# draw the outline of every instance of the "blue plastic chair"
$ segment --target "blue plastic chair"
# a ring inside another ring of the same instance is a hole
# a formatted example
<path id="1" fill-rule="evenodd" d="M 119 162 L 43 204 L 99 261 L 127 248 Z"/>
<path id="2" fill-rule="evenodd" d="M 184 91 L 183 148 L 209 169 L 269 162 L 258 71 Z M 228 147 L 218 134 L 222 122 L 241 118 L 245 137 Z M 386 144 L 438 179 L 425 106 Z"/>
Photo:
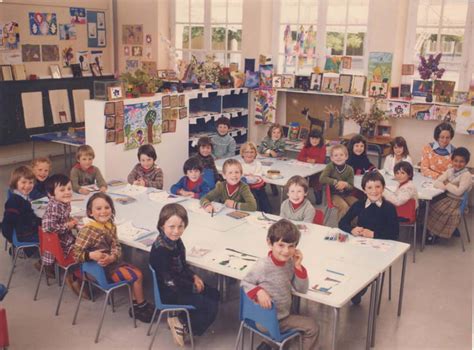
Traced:
<path id="1" fill-rule="evenodd" d="M 265 309 L 249 298 L 242 288 L 240 290 L 240 318 L 241 322 L 235 348 L 237 350 L 240 342 L 241 346 L 241 349 L 244 349 L 244 330 L 247 329 L 251 332 L 251 345 L 250 349 L 253 349 L 253 337 L 255 332 L 267 340 L 279 346 L 279 349 L 283 349 L 284 345 L 290 340 L 296 337 L 299 337 L 299 348 L 302 349 L 302 336 L 300 332 L 296 330 L 290 330 L 284 333 L 280 332 L 279 322 L 278 322 L 276 309 L 273 303 L 271 309 Z M 267 332 L 263 332 L 257 328 L 257 324 L 267 330 Z"/>
<path id="2" fill-rule="evenodd" d="M 39 241 L 26 242 L 22 242 L 18 240 L 16 230 L 13 231 L 12 240 L 12 256 L 13 262 L 10 274 L 7 285 L 7 289 L 9 288 L 16 264 L 17 259 L 20 251 L 24 251 L 24 249 L 29 248 L 35 248 L 39 250 Z"/>
<path id="3" fill-rule="evenodd" d="M 72 324 L 75 325 L 82 297 L 83 290 L 87 278 L 87 281 L 105 293 L 106 297 L 103 306 L 101 318 L 94 342 L 97 344 L 105 316 L 106 309 L 112 292 L 117 289 L 126 286 L 129 294 L 129 305 L 131 309 L 134 327 L 137 328 L 133 305 L 131 287 L 131 282 L 125 281 L 114 283 L 108 282 L 104 269 L 94 261 L 95 262 L 85 262 L 81 264 L 82 282 L 74 317 Z M 112 307 L 113 309 L 113 302 Z"/>
<path id="4" fill-rule="evenodd" d="M 7 200 L 12 196 L 12 192 L 11 189 L 7 189 L 7 194 L 6 196 Z M 5 239 L 4 250 L 7 251 L 8 245 L 8 239 L 7 241 L 5 237 Z"/>
<path id="5" fill-rule="evenodd" d="M 154 341 L 157 335 L 160 322 L 162 316 L 167 313 L 174 312 L 182 311 L 186 313 L 187 320 L 188 326 L 192 349 L 194 349 L 194 343 L 189 311 L 190 310 L 195 310 L 195 307 L 191 305 L 181 305 L 163 304 L 161 300 L 160 293 L 157 280 L 155 271 L 151 265 L 148 265 L 152 273 L 153 282 L 154 290 L 154 295 L 155 309 L 152 318 L 147 334 L 149 336 L 151 333 L 153 322 L 156 316 L 157 311 L 160 310 L 160 312 L 157 323 L 155 331 L 148 349 L 151 350 L 153 346 Z"/>
<path id="6" fill-rule="evenodd" d="M 464 223 L 465 231 L 466 231 L 467 239 L 470 244 L 471 241 L 470 236 L 468 228 L 467 221 L 465 214 L 465 209 L 468 203 L 469 191 L 466 191 L 463 196 L 463 198 L 460 207 L 460 212 L 461 218 Z M 465 252 L 464 240 L 461 231 L 459 229 L 462 247 L 463 252 Z"/>
<path id="7" fill-rule="evenodd" d="M 4 298 L 8 292 L 8 290 L 6 286 L 2 284 L 0 284 L 0 301 L 3 301 Z"/>

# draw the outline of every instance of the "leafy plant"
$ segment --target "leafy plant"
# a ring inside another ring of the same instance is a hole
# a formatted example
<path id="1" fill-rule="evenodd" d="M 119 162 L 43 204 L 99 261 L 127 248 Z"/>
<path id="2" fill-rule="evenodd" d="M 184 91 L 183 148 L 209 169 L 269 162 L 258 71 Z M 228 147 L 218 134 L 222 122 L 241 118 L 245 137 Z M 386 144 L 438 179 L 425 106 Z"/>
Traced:
<path id="1" fill-rule="evenodd" d="M 150 75 L 146 72 L 138 68 L 134 73 L 128 72 L 121 74 L 120 78 L 132 92 L 137 90 L 143 93 L 153 93 L 157 92 L 158 88 L 162 86 L 163 82 L 155 76 Z"/>
<path id="2" fill-rule="evenodd" d="M 364 112 L 362 107 L 353 102 L 351 104 L 351 110 L 346 119 L 351 119 L 355 121 L 361 128 L 361 129 L 367 131 L 374 130 L 376 125 L 381 121 L 387 119 L 385 112 L 380 106 L 380 101 L 384 99 L 380 97 L 375 97 L 372 105 L 369 112 Z"/>
<path id="3" fill-rule="evenodd" d="M 431 53 L 426 60 L 425 56 L 420 56 L 420 63 L 418 67 L 418 70 L 420 74 L 421 79 L 425 80 L 434 79 L 441 79 L 445 71 L 445 68 L 439 68 L 439 65 L 442 55 L 443 54 L 439 53 L 434 57 Z"/>

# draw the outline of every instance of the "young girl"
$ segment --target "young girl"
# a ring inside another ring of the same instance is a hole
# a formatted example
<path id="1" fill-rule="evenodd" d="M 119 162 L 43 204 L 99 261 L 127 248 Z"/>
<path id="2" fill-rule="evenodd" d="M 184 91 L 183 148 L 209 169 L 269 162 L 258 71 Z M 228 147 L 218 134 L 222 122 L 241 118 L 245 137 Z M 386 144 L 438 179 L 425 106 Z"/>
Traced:
<path id="1" fill-rule="evenodd" d="M 416 203 L 416 207 L 418 207 L 418 195 L 416 187 L 412 181 L 414 172 L 412 166 L 409 162 L 405 161 L 401 161 L 395 165 L 394 170 L 395 174 L 395 179 L 398 183 L 397 188 L 393 191 L 385 188 L 383 195 L 386 200 L 390 202 L 397 207 L 403 206 L 405 204 L 411 199 L 415 199 Z M 407 221 L 411 217 L 413 213 L 403 213 L 400 207 L 397 212 L 399 216 L 400 221 Z"/>
<path id="2" fill-rule="evenodd" d="M 353 168 L 355 175 L 361 175 L 375 167 L 369 160 L 367 156 L 367 140 L 361 135 L 355 135 L 350 141 L 348 146 L 349 156 L 347 163 L 349 165 Z"/>
<path id="3" fill-rule="evenodd" d="M 162 302 L 168 304 L 185 304 L 194 306 L 195 310 L 190 311 L 191 324 L 194 335 L 202 335 L 214 321 L 217 316 L 219 295 L 217 290 L 205 284 L 201 278 L 191 270 L 186 261 L 186 251 L 181 238 L 188 224 L 187 210 L 179 204 L 173 203 L 166 205 L 162 208 L 157 226 L 159 234 L 151 249 L 149 262 L 155 271 Z M 187 328 L 183 325 L 187 325 L 185 314 L 181 313 L 176 317 L 168 317 L 168 322 L 175 341 L 179 346 L 184 346 L 184 338 Z"/>
<path id="4" fill-rule="evenodd" d="M 139 147 L 137 156 L 139 161 L 132 170 L 128 176 L 127 180 L 130 184 L 161 189 L 163 188 L 163 173 L 162 169 L 156 166 L 155 163 L 157 156 L 153 145 L 149 144 L 146 144 Z"/>
<path id="5" fill-rule="evenodd" d="M 80 230 L 75 242 L 74 249 L 74 255 L 77 262 L 95 261 L 104 268 L 107 276 L 111 282 L 128 281 L 132 282 L 133 306 L 136 319 L 150 324 L 155 306 L 145 300 L 142 286 L 143 280 L 143 276 L 141 271 L 137 267 L 121 262 L 121 247 L 118 241 L 117 230 L 114 222 L 115 210 L 112 199 L 104 193 L 95 193 L 89 198 L 86 208 L 87 216 L 92 220 Z M 129 310 L 130 317 L 132 317 L 131 310 Z"/>
<path id="6" fill-rule="evenodd" d="M 471 174 L 466 167 L 470 159 L 470 153 L 465 147 L 459 147 L 454 150 L 452 154 L 452 167 L 445 171 L 434 183 L 434 187 L 441 189 L 446 190 L 445 195 L 431 205 L 428 218 L 427 227 L 430 233 L 427 238 L 427 243 L 436 243 L 437 237 L 450 238 L 457 227 L 461 219 L 461 214 L 459 209 L 464 193 L 471 190 L 472 186 L 472 179 Z"/>
<path id="7" fill-rule="evenodd" d="M 387 156 L 385 160 L 383 169 L 385 173 L 393 176 L 395 171 L 394 170 L 394 166 L 398 163 L 402 161 L 409 162 L 407 163 L 412 164 L 412 160 L 410 156 L 409 157 L 409 152 L 406 140 L 402 137 L 399 136 L 394 139 L 391 144 L 391 154 Z"/>
<path id="8" fill-rule="evenodd" d="M 208 136 L 199 138 L 197 146 L 197 150 L 198 152 L 196 156 L 201 162 L 203 167 L 203 173 L 202 175 L 204 179 L 209 185 L 212 190 L 219 179 L 219 174 L 217 168 L 216 168 L 214 159 L 212 155 L 213 145 L 210 138 Z"/>
<path id="9" fill-rule="evenodd" d="M 258 148 L 258 152 L 264 156 L 269 157 L 279 157 L 285 155 L 285 141 L 283 137 L 283 129 L 281 125 L 277 124 L 273 124 L 268 130 L 267 135 L 262 141 Z"/>
<path id="10" fill-rule="evenodd" d="M 29 196 L 31 200 L 42 198 L 47 196 L 47 192 L 45 188 L 45 182 L 47 179 L 51 170 L 51 166 L 52 164 L 49 158 L 45 157 L 35 158 L 31 163 L 31 167 L 33 172 L 35 176 L 35 183 L 32 191 Z"/>
<path id="11" fill-rule="evenodd" d="M 257 202 L 258 210 L 268 213 L 271 213 L 271 207 L 265 189 L 265 183 L 262 177 L 262 166 L 260 161 L 256 160 L 257 152 L 257 146 L 252 142 L 248 142 L 241 146 L 240 153 L 242 160 L 241 162 L 243 170 L 243 178 L 250 188 Z"/>
<path id="12" fill-rule="evenodd" d="M 304 146 L 301 150 L 296 159 L 303 162 L 324 164 L 326 159 L 326 148 L 323 136 L 319 129 L 312 129 L 308 136 L 308 137 Z M 313 188 L 314 193 L 317 205 L 322 203 L 322 187 L 319 181 L 320 173 L 311 177 L 310 178 L 310 182 Z"/>

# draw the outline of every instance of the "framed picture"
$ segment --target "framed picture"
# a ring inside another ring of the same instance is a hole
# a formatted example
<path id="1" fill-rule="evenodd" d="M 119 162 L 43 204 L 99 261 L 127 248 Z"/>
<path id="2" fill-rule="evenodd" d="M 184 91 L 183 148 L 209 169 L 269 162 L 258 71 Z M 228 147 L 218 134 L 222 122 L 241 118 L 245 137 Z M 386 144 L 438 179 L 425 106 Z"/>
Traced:
<path id="1" fill-rule="evenodd" d="M 340 74 L 339 79 L 339 88 L 343 90 L 341 91 L 344 93 L 350 93 L 352 80 L 352 75 L 346 74 Z"/>
<path id="2" fill-rule="evenodd" d="M 352 78 L 350 93 L 356 95 L 365 95 L 366 83 L 366 76 L 354 75 Z"/>
<path id="3" fill-rule="evenodd" d="M 397 98 L 399 97 L 399 93 L 400 89 L 399 87 L 391 87 L 390 92 L 390 97 L 393 98 Z"/>
<path id="4" fill-rule="evenodd" d="M 104 110 L 104 114 L 107 115 L 115 115 L 115 110 L 116 104 L 113 102 L 106 102 L 105 105 Z"/>
<path id="5" fill-rule="evenodd" d="M 90 63 L 89 65 L 93 76 L 95 77 L 102 76 L 102 73 L 97 63 Z"/>
<path id="6" fill-rule="evenodd" d="M 272 87 L 275 88 L 281 88 L 282 86 L 282 76 L 280 75 L 273 75 L 272 80 Z"/>
<path id="7" fill-rule="evenodd" d="M 299 133 L 298 138 L 301 140 L 306 140 L 308 137 L 309 133 L 309 129 L 305 127 L 301 127 Z"/>
<path id="8" fill-rule="evenodd" d="M 13 75 L 12 66 L 10 65 L 0 65 L 0 80 L 7 81 L 9 81 L 13 80 Z"/>
<path id="9" fill-rule="evenodd" d="M 106 143 L 109 143 L 116 142 L 116 134 L 115 130 L 106 130 Z"/>
<path id="10" fill-rule="evenodd" d="M 115 104 L 115 113 L 117 116 L 119 115 L 123 116 L 124 114 L 124 102 L 122 101 L 116 101 Z"/>
<path id="11" fill-rule="evenodd" d="M 169 120 L 163 120 L 162 125 L 162 133 L 168 133 L 169 124 Z"/>
<path id="12" fill-rule="evenodd" d="M 180 94 L 182 95 L 179 95 L 179 107 L 185 107 L 186 103 L 186 99 L 184 94 Z"/>
<path id="13" fill-rule="evenodd" d="M 284 74 L 282 77 L 282 88 L 293 88 L 294 86 L 294 79 L 295 79 L 294 75 L 290 74 Z"/>
<path id="14" fill-rule="evenodd" d="M 113 87 L 108 87 L 108 100 L 116 100 L 123 99 L 124 95 L 123 96 L 123 91 L 122 86 L 111 86 Z"/>
<path id="15" fill-rule="evenodd" d="M 400 87 L 400 97 L 409 98 L 411 98 L 411 85 L 409 84 L 401 84 Z"/>
<path id="16" fill-rule="evenodd" d="M 12 66 L 14 80 L 26 80 L 27 78 L 26 73 L 26 69 L 24 64 L 16 64 Z"/>
<path id="17" fill-rule="evenodd" d="M 172 108 L 171 111 L 171 116 L 170 120 L 177 120 L 179 117 L 179 109 L 177 108 Z"/>
<path id="18" fill-rule="evenodd" d="M 390 137 L 391 135 L 391 126 L 382 125 L 378 125 L 376 129 L 376 136 Z"/>
<path id="19" fill-rule="evenodd" d="M 51 75 L 53 79 L 60 79 L 61 77 L 61 73 L 59 65 L 50 65 L 50 69 Z"/>
<path id="20" fill-rule="evenodd" d="M 426 97 L 428 91 L 432 91 L 432 81 L 420 80 L 413 80 L 412 93 L 413 96 L 424 97 Z"/>
<path id="21" fill-rule="evenodd" d="M 310 86 L 310 77 L 308 76 L 301 76 L 299 75 L 295 77 L 295 88 L 305 90 L 303 91 L 309 90 Z"/>
<path id="22" fill-rule="evenodd" d="M 341 59 L 341 64 L 343 69 L 351 69 L 352 63 L 352 57 L 348 56 L 343 56 Z"/>
<path id="23" fill-rule="evenodd" d="M 180 108 L 179 111 L 179 119 L 183 119 L 187 117 L 187 109 L 185 106 L 184 108 Z"/>
<path id="24" fill-rule="evenodd" d="M 170 106 L 171 108 L 175 108 L 178 107 L 179 104 L 178 95 L 171 95 L 170 98 Z"/>
<path id="25" fill-rule="evenodd" d="M 437 96 L 452 97 L 454 92 L 455 85 L 455 81 L 439 80 L 435 80 L 434 82 L 433 91 L 433 95 Z"/>
<path id="26" fill-rule="evenodd" d="M 162 111 L 162 116 L 163 120 L 167 120 L 171 119 L 171 109 L 169 108 L 163 108 Z"/>
<path id="27" fill-rule="evenodd" d="M 162 108 L 166 108 L 170 107 L 170 96 L 168 95 L 166 95 L 162 97 Z"/>
<path id="28" fill-rule="evenodd" d="M 105 123 L 105 129 L 110 130 L 115 129 L 116 122 L 115 117 L 116 116 L 111 115 L 112 116 L 106 116 Z"/>
<path id="29" fill-rule="evenodd" d="M 388 95 L 388 83 L 381 82 L 377 82 L 371 81 L 369 87 L 369 97 L 381 97 L 386 98 Z"/>
<path id="30" fill-rule="evenodd" d="M 414 64 L 402 64 L 402 70 L 401 74 L 404 75 L 413 75 L 414 73 Z"/>
<path id="31" fill-rule="evenodd" d="M 73 77 L 82 77 L 82 70 L 80 64 L 70 64 L 71 72 L 72 70 Z"/>
<path id="32" fill-rule="evenodd" d="M 319 91 L 321 87 L 322 77 L 323 75 L 320 73 L 312 73 L 311 76 L 310 85 L 310 89 L 313 90 Z"/>
<path id="33" fill-rule="evenodd" d="M 124 138 L 125 138 L 123 130 L 117 130 L 115 134 L 115 142 L 116 144 L 120 144 L 124 143 Z"/>
<path id="34" fill-rule="evenodd" d="M 176 131 L 176 124 L 177 124 L 176 120 L 169 120 L 168 123 L 169 123 L 168 126 L 168 132 L 171 133 L 175 133 Z"/>
<path id="35" fill-rule="evenodd" d="M 338 77 L 323 75 L 322 79 L 321 90 L 323 92 L 327 92 L 336 93 L 339 82 L 339 77 Z"/>

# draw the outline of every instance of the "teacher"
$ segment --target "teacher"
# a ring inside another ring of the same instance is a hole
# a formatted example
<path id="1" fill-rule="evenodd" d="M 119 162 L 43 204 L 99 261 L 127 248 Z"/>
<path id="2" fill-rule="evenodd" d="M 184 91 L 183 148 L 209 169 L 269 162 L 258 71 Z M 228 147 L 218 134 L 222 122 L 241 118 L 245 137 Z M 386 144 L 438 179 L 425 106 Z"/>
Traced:
<path id="1" fill-rule="evenodd" d="M 435 179 L 436 179 L 451 166 L 451 155 L 455 148 L 450 142 L 454 136 L 454 128 L 448 123 L 444 122 L 438 125 L 437 125 L 434 131 L 434 142 L 430 143 L 423 148 L 421 160 L 421 171 L 422 175 Z"/>

